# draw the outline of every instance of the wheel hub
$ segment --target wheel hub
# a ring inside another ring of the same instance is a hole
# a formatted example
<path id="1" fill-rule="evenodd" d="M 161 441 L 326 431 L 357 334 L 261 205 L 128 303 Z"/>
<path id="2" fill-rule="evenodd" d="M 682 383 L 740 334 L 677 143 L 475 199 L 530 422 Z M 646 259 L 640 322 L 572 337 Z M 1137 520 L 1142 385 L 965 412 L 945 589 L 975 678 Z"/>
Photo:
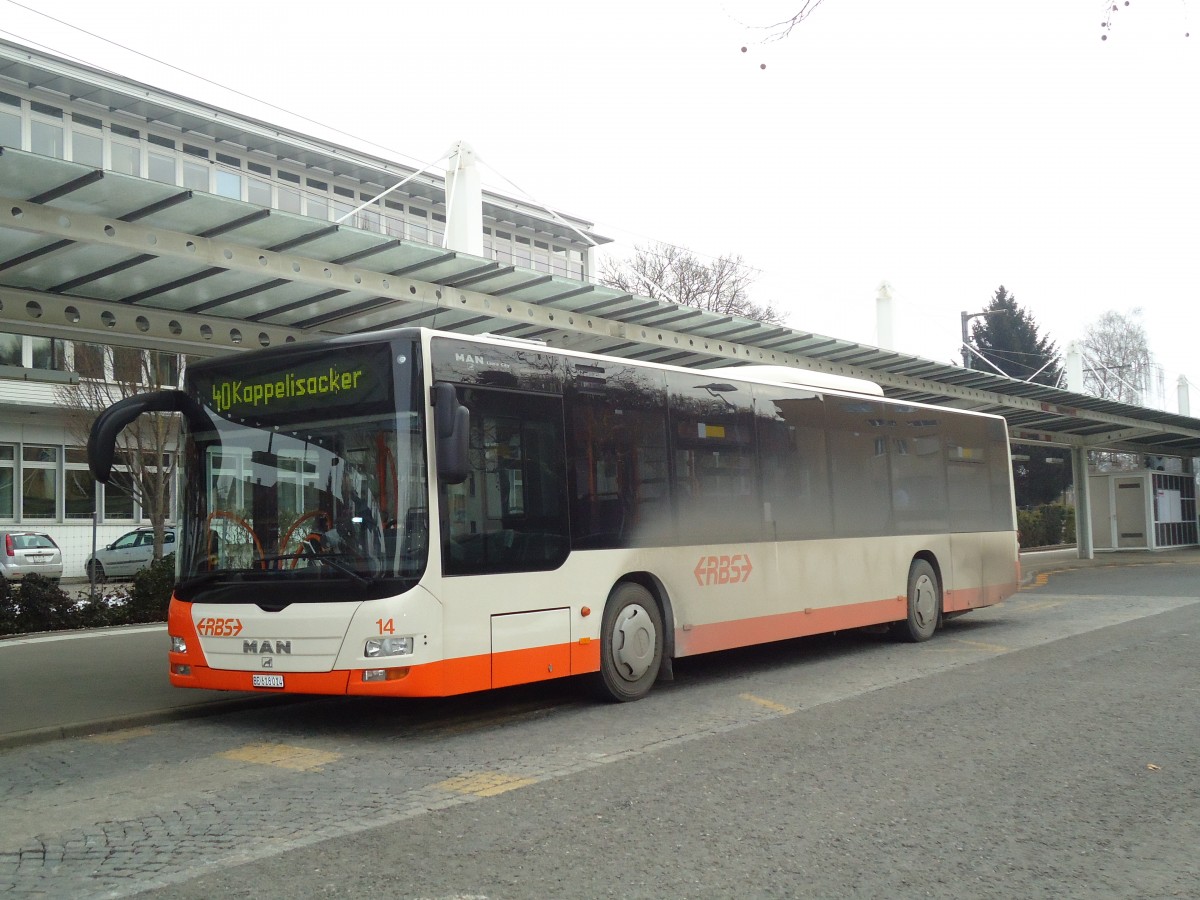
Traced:
<path id="1" fill-rule="evenodd" d="M 641 605 L 633 604 L 622 610 L 614 626 L 612 646 L 612 653 L 617 670 L 625 680 L 636 681 L 647 672 L 653 662 L 656 640 L 652 618 Z"/>
<path id="2" fill-rule="evenodd" d="M 921 575 L 917 580 L 915 586 L 915 594 L 913 608 L 915 618 L 919 627 L 924 628 L 935 621 L 937 612 L 936 591 L 932 580 L 926 575 Z"/>

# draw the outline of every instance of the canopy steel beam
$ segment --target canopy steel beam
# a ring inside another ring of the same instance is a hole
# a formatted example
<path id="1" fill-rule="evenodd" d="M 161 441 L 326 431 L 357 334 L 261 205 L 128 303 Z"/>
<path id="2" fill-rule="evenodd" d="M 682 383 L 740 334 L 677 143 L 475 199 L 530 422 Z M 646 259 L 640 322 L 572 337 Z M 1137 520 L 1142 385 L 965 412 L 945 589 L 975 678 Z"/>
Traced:
<path id="1" fill-rule="evenodd" d="M 1129 436 L 1161 437 L 1200 444 L 1200 428 L 1163 424 L 1126 415 L 1073 408 L 992 390 L 973 372 L 970 385 L 952 383 L 804 355 L 839 342 L 804 332 L 772 344 L 789 350 L 728 340 L 742 328 L 711 337 L 698 333 L 726 323 L 721 321 L 675 330 L 609 318 L 591 314 L 632 300 L 638 313 L 647 309 L 632 295 L 610 298 L 576 311 L 468 290 L 360 267 L 77 212 L 60 210 L 23 200 L 0 198 L 0 228 L 16 229 L 59 240 L 113 248 L 135 259 L 145 254 L 181 261 L 202 273 L 211 268 L 260 278 L 264 284 L 291 282 L 312 288 L 310 297 L 241 317 L 235 308 L 222 318 L 153 307 L 150 302 L 136 304 L 6 289 L 1 319 L 20 332 L 183 350 L 224 346 L 231 349 L 278 343 L 277 335 L 298 340 L 318 333 L 339 334 L 381 328 L 398 320 L 455 311 L 470 321 L 494 320 L 497 329 L 519 324 L 546 334 L 548 343 L 575 350 L 632 346 L 639 352 L 691 355 L 698 367 L 736 363 L 785 366 L 867 380 L 898 393 L 940 398 L 952 405 L 1004 409 L 1088 422 L 1113 429 L 1100 438 L 1049 433 L 1049 443 L 1096 447 L 1111 439 L 1127 447 Z M 286 308 L 290 312 L 345 293 L 347 306 L 331 316 L 328 307 L 303 318 L 311 327 L 302 329 L 271 322 Z M 418 271 L 455 256 L 451 253 L 401 271 Z M 41 304 L 47 313 L 34 316 L 30 302 Z"/>

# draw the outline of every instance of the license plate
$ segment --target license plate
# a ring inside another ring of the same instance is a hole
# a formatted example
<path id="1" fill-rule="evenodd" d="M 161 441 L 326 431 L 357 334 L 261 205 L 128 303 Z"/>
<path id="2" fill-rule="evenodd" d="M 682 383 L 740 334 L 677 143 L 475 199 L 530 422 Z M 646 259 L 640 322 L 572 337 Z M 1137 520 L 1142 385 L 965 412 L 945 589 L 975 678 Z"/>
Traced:
<path id="1" fill-rule="evenodd" d="M 284 688 L 284 676 L 280 674 L 252 674 L 252 686 L 266 688 Z"/>

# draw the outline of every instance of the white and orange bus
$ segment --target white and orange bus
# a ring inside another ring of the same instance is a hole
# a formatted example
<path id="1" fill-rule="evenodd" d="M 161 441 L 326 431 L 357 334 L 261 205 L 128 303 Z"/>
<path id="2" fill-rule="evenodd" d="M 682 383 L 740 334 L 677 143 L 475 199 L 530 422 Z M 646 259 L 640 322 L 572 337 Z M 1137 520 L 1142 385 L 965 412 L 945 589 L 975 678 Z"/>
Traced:
<path id="1" fill-rule="evenodd" d="M 836 384 L 797 369 L 744 367 L 696 370 L 583 354 L 504 338 L 401 329 L 244 353 L 192 364 L 182 390 L 141 394 L 116 404 L 97 418 L 88 448 L 94 475 L 106 481 L 120 430 L 142 412 L 181 411 L 183 446 L 178 578 L 168 616 L 170 681 L 177 686 L 227 690 L 399 696 L 443 696 L 584 673 L 615 700 L 637 700 L 683 656 L 855 627 L 888 624 L 904 640 L 924 641 L 945 617 L 997 602 L 1017 589 L 1018 555 L 1007 433 L 1002 418 L 886 400 L 877 386 L 857 381 Z"/>

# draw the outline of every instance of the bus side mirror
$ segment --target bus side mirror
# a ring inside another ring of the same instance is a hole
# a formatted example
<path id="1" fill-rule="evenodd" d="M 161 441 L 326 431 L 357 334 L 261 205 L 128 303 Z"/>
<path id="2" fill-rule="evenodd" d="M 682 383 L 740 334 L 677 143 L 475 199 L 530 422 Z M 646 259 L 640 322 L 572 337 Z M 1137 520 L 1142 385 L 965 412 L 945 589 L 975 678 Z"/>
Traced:
<path id="1" fill-rule="evenodd" d="M 454 386 L 443 381 L 433 385 L 431 392 L 434 409 L 434 425 L 437 467 L 439 480 L 446 483 L 459 484 L 466 480 L 469 470 L 469 410 L 459 403 Z"/>
<path id="2" fill-rule="evenodd" d="M 182 391 L 172 389 L 134 394 L 115 403 L 100 413 L 94 421 L 89 434 L 87 449 L 89 468 L 97 482 L 108 483 L 115 453 L 117 436 L 123 428 L 143 413 L 164 412 L 182 412 L 193 430 L 201 430 L 212 426 L 198 404 Z"/>

